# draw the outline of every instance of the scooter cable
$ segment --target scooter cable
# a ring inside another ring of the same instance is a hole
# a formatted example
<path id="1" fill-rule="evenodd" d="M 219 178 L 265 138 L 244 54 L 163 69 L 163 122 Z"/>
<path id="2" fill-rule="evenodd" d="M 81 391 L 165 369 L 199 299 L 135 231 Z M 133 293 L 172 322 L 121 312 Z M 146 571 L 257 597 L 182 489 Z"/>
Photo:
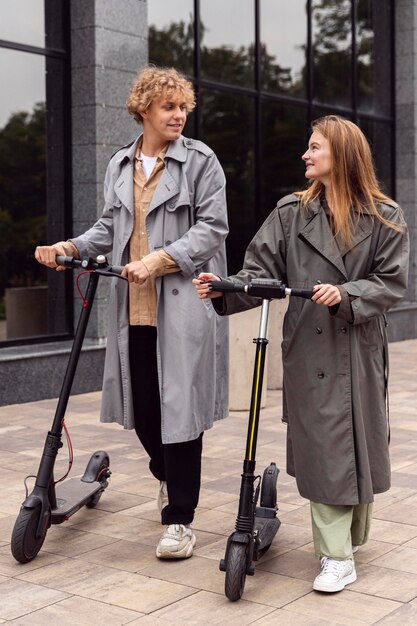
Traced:
<path id="1" fill-rule="evenodd" d="M 93 270 L 86 270 L 77 274 L 76 281 L 76 287 L 81 298 L 83 307 L 84 309 L 88 306 L 88 302 L 85 297 L 81 290 L 79 283 L 79 280 L 83 275 L 92 273 L 95 271 Z"/>
<path id="2" fill-rule="evenodd" d="M 66 473 L 59 479 L 54 481 L 54 485 L 66 479 L 70 472 L 73 464 L 74 456 L 72 442 L 64 418 L 62 418 L 61 423 L 65 433 L 68 447 L 68 452 L 69 456 L 68 463 L 68 469 Z"/>

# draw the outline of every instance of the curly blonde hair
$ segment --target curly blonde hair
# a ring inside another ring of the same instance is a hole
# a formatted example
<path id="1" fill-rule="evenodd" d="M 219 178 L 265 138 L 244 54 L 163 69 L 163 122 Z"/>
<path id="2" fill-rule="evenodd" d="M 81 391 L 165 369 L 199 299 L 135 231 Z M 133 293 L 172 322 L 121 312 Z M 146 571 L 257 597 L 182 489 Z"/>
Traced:
<path id="1" fill-rule="evenodd" d="M 192 83 L 186 79 L 186 77 L 173 68 L 158 67 L 149 65 L 139 73 L 135 82 L 132 87 L 126 103 L 129 114 L 133 116 L 138 123 L 142 123 L 141 111 L 146 111 L 153 101 L 163 95 L 169 97 L 178 90 L 184 98 L 187 113 L 191 112 L 194 108 L 196 103 L 195 99 L 195 95 Z"/>

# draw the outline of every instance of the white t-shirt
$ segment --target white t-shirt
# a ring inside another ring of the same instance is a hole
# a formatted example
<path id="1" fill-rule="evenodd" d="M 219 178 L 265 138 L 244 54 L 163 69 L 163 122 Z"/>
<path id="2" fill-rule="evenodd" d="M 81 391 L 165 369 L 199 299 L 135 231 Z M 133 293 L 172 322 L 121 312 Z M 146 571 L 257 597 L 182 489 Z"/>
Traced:
<path id="1" fill-rule="evenodd" d="M 144 155 L 142 151 L 140 153 L 140 158 L 142 161 L 142 166 L 147 180 L 149 178 L 153 170 L 157 160 L 157 156 L 148 156 Z"/>

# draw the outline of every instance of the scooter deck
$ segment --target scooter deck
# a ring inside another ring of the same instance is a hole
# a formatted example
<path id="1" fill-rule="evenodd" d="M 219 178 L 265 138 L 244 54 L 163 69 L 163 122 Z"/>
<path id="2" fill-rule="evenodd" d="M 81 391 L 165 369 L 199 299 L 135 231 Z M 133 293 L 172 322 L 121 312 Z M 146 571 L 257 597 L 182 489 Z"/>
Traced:
<path id="1" fill-rule="evenodd" d="M 69 517 L 86 504 L 91 497 L 98 491 L 103 488 L 103 484 L 97 481 L 91 482 L 84 482 L 79 478 L 74 477 L 62 483 L 57 485 L 56 492 L 57 508 L 51 511 L 51 522 L 54 524 L 60 523 Z"/>

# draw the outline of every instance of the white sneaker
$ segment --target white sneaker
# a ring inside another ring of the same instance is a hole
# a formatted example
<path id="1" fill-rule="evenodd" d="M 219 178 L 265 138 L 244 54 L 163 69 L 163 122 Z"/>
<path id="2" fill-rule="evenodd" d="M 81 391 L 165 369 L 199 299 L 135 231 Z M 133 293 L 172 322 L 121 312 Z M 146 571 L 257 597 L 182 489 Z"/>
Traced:
<path id="1" fill-rule="evenodd" d="M 336 592 L 344 589 L 345 585 L 352 583 L 357 579 L 354 562 L 353 559 L 343 560 L 337 560 L 326 557 L 321 557 L 321 572 L 315 579 L 313 585 L 314 590 L 325 592 Z"/>
<path id="2" fill-rule="evenodd" d="M 188 558 L 192 556 L 193 552 L 193 548 L 196 542 L 196 537 L 189 525 L 186 526 L 182 524 L 170 524 L 162 535 L 157 547 L 156 552 L 157 558 L 165 559 L 174 558 Z"/>
<path id="3" fill-rule="evenodd" d="M 356 545 L 352 545 L 352 552 L 353 554 L 357 552 L 359 548 L 360 547 Z"/>
<path id="4" fill-rule="evenodd" d="M 164 507 L 168 505 L 168 498 L 167 485 L 166 481 L 160 481 L 160 484 L 157 497 L 157 506 L 160 513 L 161 513 Z"/>

